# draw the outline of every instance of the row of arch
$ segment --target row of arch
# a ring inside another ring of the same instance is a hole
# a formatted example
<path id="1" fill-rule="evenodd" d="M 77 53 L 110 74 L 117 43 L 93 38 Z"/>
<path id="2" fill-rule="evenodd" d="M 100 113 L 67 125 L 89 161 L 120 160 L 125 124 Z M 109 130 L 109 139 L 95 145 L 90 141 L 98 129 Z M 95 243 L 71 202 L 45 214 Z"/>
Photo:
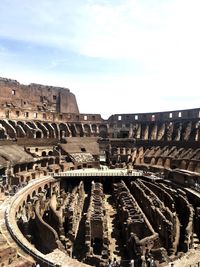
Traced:
<path id="1" fill-rule="evenodd" d="M 112 147 L 110 157 L 112 163 L 124 163 L 141 164 L 146 164 L 152 166 L 157 166 L 165 168 L 169 168 L 173 169 L 177 168 L 186 170 L 194 172 L 200 172 L 200 164 L 198 160 L 196 160 L 200 158 L 200 149 L 185 149 L 183 148 L 177 149 L 174 147 L 154 147 L 151 149 L 145 149 L 145 147 L 135 147 L 131 148 L 119 147 Z M 186 160 L 186 156 L 189 152 L 190 157 Z M 157 151 L 159 155 L 156 156 Z M 174 154 L 176 156 L 170 156 Z"/>
<path id="2" fill-rule="evenodd" d="M 185 121 L 179 122 L 181 121 L 165 122 L 160 122 L 154 123 L 156 122 L 144 123 L 136 123 L 129 125 L 128 129 L 130 130 L 126 131 L 124 130 L 126 129 L 120 126 L 117 130 L 121 130 L 117 133 L 117 137 L 127 137 L 137 139 L 147 140 L 151 140 L 180 141 L 200 141 L 200 121 L 198 120 L 196 121 Z M 112 133 L 115 134 L 115 132 Z"/>
<path id="3" fill-rule="evenodd" d="M 22 201 L 18 207 L 18 210 L 16 212 L 16 217 L 18 217 L 18 218 L 23 215 L 22 214 L 28 203 L 34 204 L 34 203 L 37 199 L 40 193 L 44 193 L 47 199 L 48 198 L 49 198 L 51 194 L 51 184 L 49 183 L 45 183 L 37 188 L 33 187 L 31 191 L 26 195 L 24 196 L 23 203 Z"/>
<path id="4" fill-rule="evenodd" d="M 52 122 L 30 121 L 21 121 L 9 120 L 5 119 L 0 121 L 0 139 L 21 138 L 54 138 L 61 139 L 67 137 L 91 137 L 96 136 L 104 138 L 108 138 L 110 133 L 114 137 L 127 137 L 137 139 L 147 140 L 186 141 L 200 141 L 200 121 L 193 122 L 189 121 L 183 122 L 173 122 L 155 123 L 155 122 L 147 124 L 137 123 L 129 125 L 126 129 L 121 126 L 117 128 L 113 127 L 112 125 L 104 124 L 74 123 L 58 123 Z"/>
<path id="5" fill-rule="evenodd" d="M 150 165 L 153 166 L 160 166 L 166 168 L 177 169 L 175 168 L 187 170 L 188 171 L 195 172 L 199 173 L 200 171 L 200 163 L 196 161 L 192 160 L 189 160 L 181 159 L 177 161 L 169 158 L 164 158 L 158 157 L 160 158 L 153 158 L 155 157 L 151 158 Z"/>
<path id="6" fill-rule="evenodd" d="M 4 139 L 25 138 L 23 137 L 30 138 L 52 138 L 61 139 L 67 137 L 86 137 L 97 136 L 105 138 L 108 136 L 108 126 L 105 124 L 99 124 L 101 125 L 94 124 L 72 123 L 61 123 L 33 121 L 24 121 L 4 120 L 0 120 L 0 139 Z"/>

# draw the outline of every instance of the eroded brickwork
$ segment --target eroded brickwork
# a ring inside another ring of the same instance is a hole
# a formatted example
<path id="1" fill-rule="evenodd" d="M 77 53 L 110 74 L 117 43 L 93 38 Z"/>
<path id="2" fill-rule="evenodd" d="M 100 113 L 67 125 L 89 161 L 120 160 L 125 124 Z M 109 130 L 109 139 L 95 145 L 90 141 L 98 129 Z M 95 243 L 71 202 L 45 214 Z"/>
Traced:
<path id="1" fill-rule="evenodd" d="M 0 78 L 0 217 L 0 258 L 3 265 L 10 266 L 29 266 L 35 261 L 40 262 L 41 266 L 48 266 L 84 265 L 107 266 L 110 260 L 121 261 L 122 267 L 130 266 L 130 260 L 135 259 L 135 266 L 145 262 L 147 257 L 152 256 L 158 265 L 162 266 L 195 249 L 195 254 L 199 252 L 200 192 L 200 109 L 183 110 L 141 114 L 122 114 L 112 115 L 104 121 L 99 114 L 80 114 L 75 97 L 68 89 L 34 84 L 26 86 L 12 80 Z M 91 175 L 86 169 L 94 167 L 102 170 L 106 173 L 101 177 Z M 65 172 L 81 169 L 81 175 L 75 174 L 64 177 Z M 105 174 L 115 168 L 119 168 L 120 176 Z M 61 177 L 56 181 L 53 177 Z M 132 175 L 136 169 L 136 176 Z"/>

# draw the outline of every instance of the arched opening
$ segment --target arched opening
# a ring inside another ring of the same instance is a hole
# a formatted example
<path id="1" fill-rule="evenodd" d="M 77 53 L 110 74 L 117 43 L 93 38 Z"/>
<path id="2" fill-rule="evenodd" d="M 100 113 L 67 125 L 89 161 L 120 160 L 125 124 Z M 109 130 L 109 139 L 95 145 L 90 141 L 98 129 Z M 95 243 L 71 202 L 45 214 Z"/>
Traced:
<path id="1" fill-rule="evenodd" d="M 45 150 L 44 152 L 43 150 L 42 155 L 44 157 L 47 155 Z"/>
<path id="2" fill-rule="evenodd" d="M 47 166 L 47 162 L 48 161 L 44 160 L 42 161 L 41 162 L 41 167 L 46 167 Z"/>
<path id="3" fill-rule="evenodd" d="M 2 129 L 0 129 L 0 139 L 6 139 L 6 135 L 4 130 Z"/>
<path id="4" fill-rule="evenodd" d="M 18 210 L 18 214 L 22 213 L 21 212 L 21 206 L 19 206 Z"/>
<path id="5" fill-rule="evenodd" d="M 164 166 L 166 168 L 170 168 L 171 163 L 170 159 L 166 159 Z"/>
<path id="6" fill-rule="evenodd" d="M 66 137 L 70 135 L 69 130 L 66 124 L 62 123 L 59 125 L 60 133 L 60 138 L 62 138 Z"/>
<path id="7" fill-rule="evenodd" d="M 100 125 L 99 128 L 99 136 L 103 138 L 107 138 L 108 135 L 107 130 L 107 126 L 105 125 Z"/>
<path id="8" fill-rule="evenodd" d="M 30 202 L 31 200 L 31 198 L 29 194 L 27 197 L 27 202 Z"/>
<path id="9" fill-rule="evenodd" d="M 97 133 L 97 127 L 94 123 L 92 126 L 92 131 L 95 133 Z"/>
<path id="10" fill-rule="evenodd" d="M 41 189 L 43 188 L 39 187 L 38 192 L 39 193 L 43 190 Z"/>
<path id="11" fill-rule="evenodd" d="M 84 126 L 84 130 L 87 137 L 91 136 L 90 135 L 90 131 L 91 132 L 90 128 L 88 124 L 85 124 Z"/>
<path id="12" fill-rule="evenodd" d="M 42 136 L 40 131 L 37 131 L 36 134 L 36 138 L 41 138 Z"/>
<path id="13" fill-rule="evenodd" d="M 69 128 L 71 132 L 72 136 L 72 137 L 76 137 L 77 135 L 75 127 L 73 124 L 69 124 Z"/>
<path id="14" fill-rule="evenodd" d="M 46 192 L 46 196 L 48 199 L 51 195 L 51 191 L 49 187 L 48 188 L 48 184 L 45 184 L 44 189 L 45 189 L 47 193 Z"/>
<path id="15" fill-rule="evenodd" d="M 59 126 L 55 123 L 51 123 L 51 125 L 54 131 L 55 137 L 56 138 L 60 138 L 59 134 L 60 134 L 58 127 Z"/>
<path id="16" fill-rule="evenodd" d="M 39 128 L 41 133 L 42 133 L 42 137 L 44 138 L 48 138 L 49 136 L 49 132 L 47 128 L 43 125 L 44 124 L 40 122 L 36 122 L 37 128 Z"/>
<path id="17" fill-rule="evenodd" d="M 180 169 L 187 169 L 187 162 L 184 160 L 182 160 L 179 166 Z"/>
<path id="18" fill-rule="evenodd" d="M 188 165 L 187 171 L 188 170 L 193 172 L 195 168 L 196 164 L 192 161 L 190 161 Z"/>
<path id="19" fill-rule="evenodd" d="M 55 164 L 59 164 L 59 158 L 57 158 L 59 157 L 55 158 Z"/>
<path id="20" fill-rule="evenodd" d="M 93 239 L 92 240 L 93 253 L 97 255 L 101 255 L 102 247 L 103 243 L 102 239 L 96 237 Z"/>
<path id="21" fill-rule="evenodd" d="M 76 135 L 82 137 L 84 136 L 83 128 L 81 124 L 76 124 Z"/>
<path id="22" fill-rule="evenodd" d="M 158 158 L 157 163 L 157 165 L 162 166 L 163 166 L 163 159 L 162 158 Z"/>
<path id="23" fill-rule="evenodd" d="M 55 159 L 51 158 L 49 160 L 49 165 L 50 165 L 54 164 L 54 160 Z"/>
<path id="24" fill-rule="evenodd" d="M 32 163 L 28 163 L 27 166 L 27 170 L 29 170 L 33 169 L 33 163 L 31 162 Z"/>
<path id="25" fill-rule="evenodd" d="M 151 159 L 151 163 L 149 164 L 154 165 L 155 165 L 155 158 L 154 157 Z"/>

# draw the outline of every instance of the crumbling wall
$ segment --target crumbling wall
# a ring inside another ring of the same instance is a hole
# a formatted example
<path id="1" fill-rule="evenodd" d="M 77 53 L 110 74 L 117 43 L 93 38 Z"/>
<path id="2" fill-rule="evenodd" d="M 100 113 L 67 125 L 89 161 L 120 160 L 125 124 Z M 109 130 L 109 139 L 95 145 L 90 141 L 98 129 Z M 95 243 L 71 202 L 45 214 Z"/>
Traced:
<path id="1" fill-rule="evenodd" d="M 24 109 L 43 110 L 43 111 L 48 110 L 53 112 L 66 113 L 79 113 L 78 107 L 75 95 L 71 93 L 69 89 L 59 87 L 47 86 L 33 83 L 29 85 L 22 85 L 18 82 L 13 80 L 8 79 L 0 78 L 0 105 L 3 105 L 5 107 L 15 107 Z"/>
<path id="2" fill-rule="evenodd" d="M 158 248 L 159 244 L 158 235 L 153 229 L 150 223 L 140 208 L 135 199 L 131 194 L 124 182 L 113 184 L 113 195 L 116 202 L 120 223 L 122 226 L 122 232 L 124 239 L 124 241 L 127 245 L 127 250 L 131 257 L 142 255 L 146 255 L 150 250 L 154 248 Z"/>
<path id="3" fill-rule="evenodd" d="M 171 211 L 175 211 L 175 202 L 173 198 L 162 186 L 162 185 L 146 181 L 143 180 L 143 183 L 150 189 L 154 192 L 156 196 L 158 196 L 159 199 L 163 202 L 165 206 L 169 208 Z"/>
<path id="4" fill-rule="evenodd" d="M 108 259 L 109 254 L 108 253 L 108 235 L 107 222 L 105 214 L 105 209 L 103 187 L 102 183 L 92 182 L 91 194 L 89 207 L 85 224 L 86 230 L 86 234 L 85 238 L 87 249 L 87 259 L 90 259 L 91 257 L 95 257 L 99 258 L 103 265 L 104 264 L 105 264 L 107 259 Z"/>
<path id="5" fill-rule="evenodd" d="M 68 193 L 67 197 L 66 197 L 65 201 L 62 201 L 59 206 L 55 207 L 59 210 L 57 211 L 56 212 L 54 207 L 54 213 L 58 218 L 58 219 L 61 223 L 59 231 L 61 235 L 61 239 L 63 240 L 67 252 L 70 256 L 72 255 L 74 242 L 76 238 L 79 226 L 80 221 L 82 216 L 82 212 L 84 203 L 85 195 L 84 186 L 83 182 L 79 182 L 81 183 L 73 189 L 72 193 Z"/>
<path id="6" fill-rule="evenodd" d="M 169 209 L 165 207 L 164 203 L 160 201 L 158 197 L 146 186 L 144 184 L 142 181 L 139 180 L 135 182 L 131 182 L 131 191 L 142 208 L 144 212 L 149 219 L 152 225 L 154 225 L 155 230 L 159 233 L 160 238 L 163 243 L 165 248 L 172 254 L 175 254 L 177 250 L 177 242 L 175 242 L 178 232 L 179 232 L 177 222 L 178 224 L 176 213 L 172 213 Z M 146 203 L 145 205 L 143 204 Z"/>

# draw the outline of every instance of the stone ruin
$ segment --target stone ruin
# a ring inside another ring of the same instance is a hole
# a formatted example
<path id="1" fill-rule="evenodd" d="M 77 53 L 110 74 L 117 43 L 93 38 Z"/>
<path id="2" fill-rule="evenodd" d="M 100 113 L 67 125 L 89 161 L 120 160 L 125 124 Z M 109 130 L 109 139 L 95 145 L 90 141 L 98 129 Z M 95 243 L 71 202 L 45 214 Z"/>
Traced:
<path id="1" fill-rule="evenodd" d="M 100 266 L 107 266 L 110 260 L 116 259 L 124 267 L 129 266 L 130 260 L 134 258 L 135 266 L 141 266 L 141 262 L 151 254 L 158 266 L 166 266 L 172 261 L 176 267 L 177 258 L 184 267 L 199 263 L 190 254 L 198 255 L 199 251 L 200 227 L 200 108 L 174 111 L 136 114 L 112 114 L 107 120 L 103 120 L 100 114 L 83 114 L 79 112 L 75 96 L 69 89 L 33 84 L 26 86 L 10 79 L 0 78 L 0 266 L 30 266 L 34 262 L 38 262 L 43 266 L 91 265 Z M 95 168 L 95 172 L 90 171 Z"/>
<path id="2" fill-rule="evenodd" d="M 87 257 L 88 259 L 93 258 L 95 264 L 95 257 L 99 258 L 99 260 L 102 264 L 106 264 L 108 259 L 108 242 L 109 244 L 108 235 L 107 222 L 106 218 L 104 201 L 103 184 L 99 183 L 92 182 L 91 195 L 90 202 L 87 214 L 86 223 L 85 222 L 86 231 L 86 235 L 85 235 L 87 250 Z"/>

